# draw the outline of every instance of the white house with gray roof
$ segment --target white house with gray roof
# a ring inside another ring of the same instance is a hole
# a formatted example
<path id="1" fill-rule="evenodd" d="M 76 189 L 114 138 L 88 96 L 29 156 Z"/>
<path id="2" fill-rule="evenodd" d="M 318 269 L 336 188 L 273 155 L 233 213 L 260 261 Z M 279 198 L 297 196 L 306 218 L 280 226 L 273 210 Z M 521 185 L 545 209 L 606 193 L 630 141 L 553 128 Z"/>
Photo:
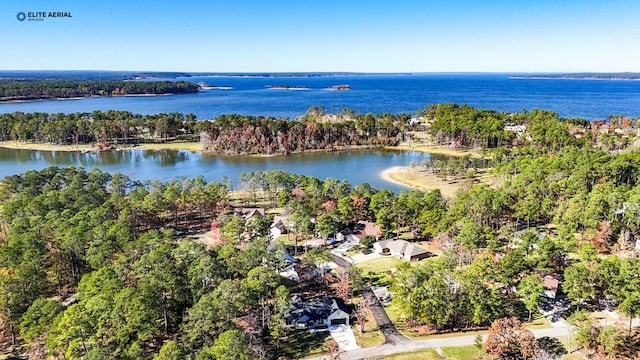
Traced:
<path id="1" fill-rule="evenodd" d="M 375 251 L 381 254 L 388 254 L 407 261 L 417 261 L 431 256 L 431 253 L 425 249 L 413 243 L 403 240 L 382 240 L 372 244 Z"/>

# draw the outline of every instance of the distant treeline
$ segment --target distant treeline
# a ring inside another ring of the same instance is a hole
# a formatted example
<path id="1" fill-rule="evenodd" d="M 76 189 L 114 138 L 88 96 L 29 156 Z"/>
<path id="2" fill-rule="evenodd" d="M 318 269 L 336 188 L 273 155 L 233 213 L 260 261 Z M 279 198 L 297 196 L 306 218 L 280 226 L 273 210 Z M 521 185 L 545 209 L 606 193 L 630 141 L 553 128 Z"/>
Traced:
<path id="1" fill-rule="evenodd" d="M 49 80 L 23 81 L 5 80 L 0 82 L 0 101 L 31 100 L 80 97 L 152 94 L 181 94 L 198 92 L 198 85 L 193 83 L 181 81 L 176 82 L 166 81 L 115 81 L 111 80 L 103 81 Z"/>
<path id="2" fill-rule="evenodd" d="M 538 74 L 516 75 L 511 78 L 522 79 L 582 79 L 605 80 L 636 80 L 640 79 L 640 73 L 628 72 L 622 72 L 618 73 L 576 73 L 554 74 Z"/>

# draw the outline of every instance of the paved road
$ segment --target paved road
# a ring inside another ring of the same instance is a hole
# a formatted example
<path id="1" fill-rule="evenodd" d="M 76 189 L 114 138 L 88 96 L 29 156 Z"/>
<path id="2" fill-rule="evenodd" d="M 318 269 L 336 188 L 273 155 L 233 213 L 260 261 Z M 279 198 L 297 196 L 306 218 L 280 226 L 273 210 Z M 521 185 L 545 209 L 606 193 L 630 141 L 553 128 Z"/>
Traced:
<path id="1" fill-rule="evenodd" d="M 447 347 L 464 346 L 473 345 L 475 341 L 476 335 L 466 335 L 464 336 L 455 336 L 438 338 L 423 340 L 415 340 L 407 339 L 398 343 L 387 343 L 373 347 L 365 348 L 344 352 L 340 355 L 339 359 L 344 360 L 367 359 L 375 358 L 382 356 L 431 348 Z M 568 328 L 564 326 L 532 330 L 533 334 L 538 338 L 545 337 L 557 337 L 568 336 Z M 330 359 L 328 355 L 312 358 L 318 360 Z M 486 340 L 486 335 L 483 335 L 483 341 Z"/>

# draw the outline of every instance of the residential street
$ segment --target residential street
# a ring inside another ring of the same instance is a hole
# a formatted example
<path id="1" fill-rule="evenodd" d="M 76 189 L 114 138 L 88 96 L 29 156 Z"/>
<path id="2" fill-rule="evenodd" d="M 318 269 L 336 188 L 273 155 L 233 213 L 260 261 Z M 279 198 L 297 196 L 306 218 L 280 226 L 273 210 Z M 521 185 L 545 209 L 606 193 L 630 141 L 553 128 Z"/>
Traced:
<path id="1" fill-rule="evenodd" d="M 477 335 L 468 335 L 466 336 L 454 336 L 430 339 L 426 340 L 415 340 L 404 338 L 405 340 L 395 343 L 386 343 L 375 347 L 363 348 L 342 353 L 339 358 L 343 360 L 349 360 L 375 358 L 381 356 L 413 351 L 424 349 L 433 348 L 473 345 Z M 532 330 L 536 338 L 547 337 L 559 337 L 568 336 L 568 327 L 565 325 L 549 328 Z M 327 355 L 310 359 L 322 360 L 331 358 Z M 484 335 L 482 340 L 486 339 L 486 335 Z"/>

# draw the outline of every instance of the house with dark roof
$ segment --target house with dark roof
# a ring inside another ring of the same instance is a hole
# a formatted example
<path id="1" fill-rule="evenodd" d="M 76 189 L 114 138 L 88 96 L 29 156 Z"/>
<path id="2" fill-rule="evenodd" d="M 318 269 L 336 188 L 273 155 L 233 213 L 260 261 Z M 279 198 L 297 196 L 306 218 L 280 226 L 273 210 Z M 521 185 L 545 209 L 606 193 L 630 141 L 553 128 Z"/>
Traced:
<path id="1" fill-rule="evenodd" d="M 298 296 L 293 296 L 293 301 L 285 320 L 286 324 L 297 329 L 325 329 L 333 325 L 349 325 L 349 310 L 343 300 L 339 298 L 328 297 L 306 301 L 304 301 Z"/>
<path id="2" fill-rule="evenodd" d="M 389 254 L 400 259 L 403 259 L 407 261 L 417 261 L 431 256 L 431 253 L 425 249 L 413 243 L 403 240 L 382 240 L 372 244 L 375 251 L 381 254 Z"/>

